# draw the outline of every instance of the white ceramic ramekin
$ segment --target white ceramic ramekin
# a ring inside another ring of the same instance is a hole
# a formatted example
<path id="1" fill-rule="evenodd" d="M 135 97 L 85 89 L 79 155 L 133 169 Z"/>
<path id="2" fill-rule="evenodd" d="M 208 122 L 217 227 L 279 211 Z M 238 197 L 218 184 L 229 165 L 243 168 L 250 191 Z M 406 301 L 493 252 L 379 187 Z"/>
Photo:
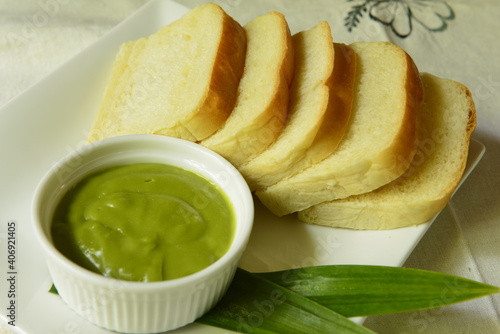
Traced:
<path id="1" fill-rule="evenodd" d="M 156 333 L 174 329 L 190 323 L 205 313 L 217 303 L 228 288 L 240 258 L 247 244 L 252 228 L 254 211 L 251 193 L 244 179 L 233 166 L 217 154 L 197 144 L 179 139 L 153 135 L 131 135 L 107 139 L 85 146 L 62 159 L 42 179 L 34 195 L 32 213 L 35 232 L 45 255 L 51 277 L 63 301 L 73 310 L 89 321 L 101 327 L 124 333 Z M 236 216 L 236 229 L 233 241 L 227 253 L 212 265 L 194 274 L 181 278 L 167 281 L 146 283 L 125 281 L 108 278 L 89 271 L 73 263 L 60 253 L 52 244 L 50 230 L 52 214 L 61 197 L 69 187 L 90 172 L 107 166 L 134 163 L 137 162 L 157 162 L 178 166 L 204 175 L 218 184 L 227 195 L 233 204 Z"/>

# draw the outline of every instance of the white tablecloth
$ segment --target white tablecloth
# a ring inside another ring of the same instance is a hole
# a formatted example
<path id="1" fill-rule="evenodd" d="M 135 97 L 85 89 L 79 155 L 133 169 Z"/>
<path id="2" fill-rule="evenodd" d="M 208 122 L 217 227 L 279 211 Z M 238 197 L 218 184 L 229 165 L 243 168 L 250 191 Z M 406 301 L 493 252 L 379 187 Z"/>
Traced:
<path id="1" fill-rule="evenodd" d="M 431 227 L 405 264 L 406 267 L 426 269 L 452 274 L 500 286 L 500 174 L 498 170 L 500 160 L 500 2 L 493 0 L 412 1 L 408 0 L 377 1 L 319 0 L 221 0 L 216 2 L 242 24 L 273 9 L 286 15 L 292 33 L 313 27 L 320 20 L 329 21 L 336 42 L 350 43 L 354 41 L 388 40 L 402 47 L 412 56 L 420 70 L 462 82 L 471 89 L 476 102 L 478 125 L 473 137 L 486 146 L 486 153 L 480 163 Z M 143 4 L 147 0 L 77 0 L 0 0 L 0 106 L 48 74 L 68 59 L 92 43 Z M 395 315 L 369 317 L 364 325 L 379 333 L 500 333 L 500 296 L 496 295 L 438 309 Z M 207 0 L 177 0 L 182 4 L 190 8 L 203 4 Z"/>

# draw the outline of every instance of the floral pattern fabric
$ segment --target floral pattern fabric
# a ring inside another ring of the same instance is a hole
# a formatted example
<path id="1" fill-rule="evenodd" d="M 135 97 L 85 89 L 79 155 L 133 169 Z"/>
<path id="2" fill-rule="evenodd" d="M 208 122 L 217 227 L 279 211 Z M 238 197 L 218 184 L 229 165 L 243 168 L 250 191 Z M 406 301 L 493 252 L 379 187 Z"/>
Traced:
<path id="1" fill-rule="evenodd" d="M 364 0 L 364 1 L 352 6 L 344 20 L 344 24 L 349 32 L 356 28 L 364 14 L 368 14 L 371 19 L 390 27 L 393 32 L 401 38 L 406 38 L 411 34 L 415 24 L 419 24 L 429 31 L 434 32 L 446 30 L 449 21 L 455 18 L 454 11 L 446 2 L 438 0 Z M 353 2 L 357 0 L 346 0 L 349 2 Z"/>

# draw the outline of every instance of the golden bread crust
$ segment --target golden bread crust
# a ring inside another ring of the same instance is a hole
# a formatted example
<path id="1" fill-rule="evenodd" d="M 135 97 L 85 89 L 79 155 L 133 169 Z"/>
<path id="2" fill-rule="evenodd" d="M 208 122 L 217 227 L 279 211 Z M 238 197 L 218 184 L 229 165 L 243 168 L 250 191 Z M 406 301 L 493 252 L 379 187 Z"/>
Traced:
<path id="1" fill-rule="evenodd" d="M 212 70 L 211 81 L 207 88 L 203 102 L 200 106 L 198 111 L 193 118 L 186 122 L 186 126 L 193 135 L 196 141 L 202 140 L 208 137 L 217 131 L 225 122 L 233 110 L 236 101 L 238 84 L 242 76 L 244 68 L 246 49 L 246 33 L 239 23 L 229 16 L 219 7 L 220 11 L 223 16 L 223 30 L 219 44 L 217 55 L 212 66 Z"/>
<path id="2" fill-rule="evenodd" d="M 288 112 L 289 88 L 293 77 L 294 61 L 294 56 L 290 30 L 283 14 L 275 12 L 271 12 L 253 20 L 244 27 L 247 33 L 247 49 L 245 65 L 245 69 L 238 88 L 236 104 L 231 115 L 223 126 L 216 133 L 199 143 L 215 151 L 227 159 L 236 166 L 244 164 L 266 149 L 276 138 L 283 128 Z M 263 47 L 270 48 L 262 51 Z"/>

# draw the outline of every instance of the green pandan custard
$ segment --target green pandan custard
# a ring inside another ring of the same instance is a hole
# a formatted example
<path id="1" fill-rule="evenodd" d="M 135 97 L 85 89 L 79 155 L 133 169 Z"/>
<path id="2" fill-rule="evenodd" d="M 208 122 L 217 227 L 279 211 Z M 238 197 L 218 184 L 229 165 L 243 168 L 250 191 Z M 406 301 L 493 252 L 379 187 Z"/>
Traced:
<path id="1" fill-rule="evenodd" d="M 233 239 L 235 227 L 235 218 L 232 205 L 221 189 L 211 181 L 200 175 L 175 166 L 155 163 L 138 163 L 129 165 L 115 166 L 87 176 L 64 195 L 54 214 L 51 232 L 54 244 L 59 251 L 74 262 L 88 269 L 106 276 L 124 280 L 149 282 L 179 278 L 196 272 L 212 264 L 226 253 Z"/>

